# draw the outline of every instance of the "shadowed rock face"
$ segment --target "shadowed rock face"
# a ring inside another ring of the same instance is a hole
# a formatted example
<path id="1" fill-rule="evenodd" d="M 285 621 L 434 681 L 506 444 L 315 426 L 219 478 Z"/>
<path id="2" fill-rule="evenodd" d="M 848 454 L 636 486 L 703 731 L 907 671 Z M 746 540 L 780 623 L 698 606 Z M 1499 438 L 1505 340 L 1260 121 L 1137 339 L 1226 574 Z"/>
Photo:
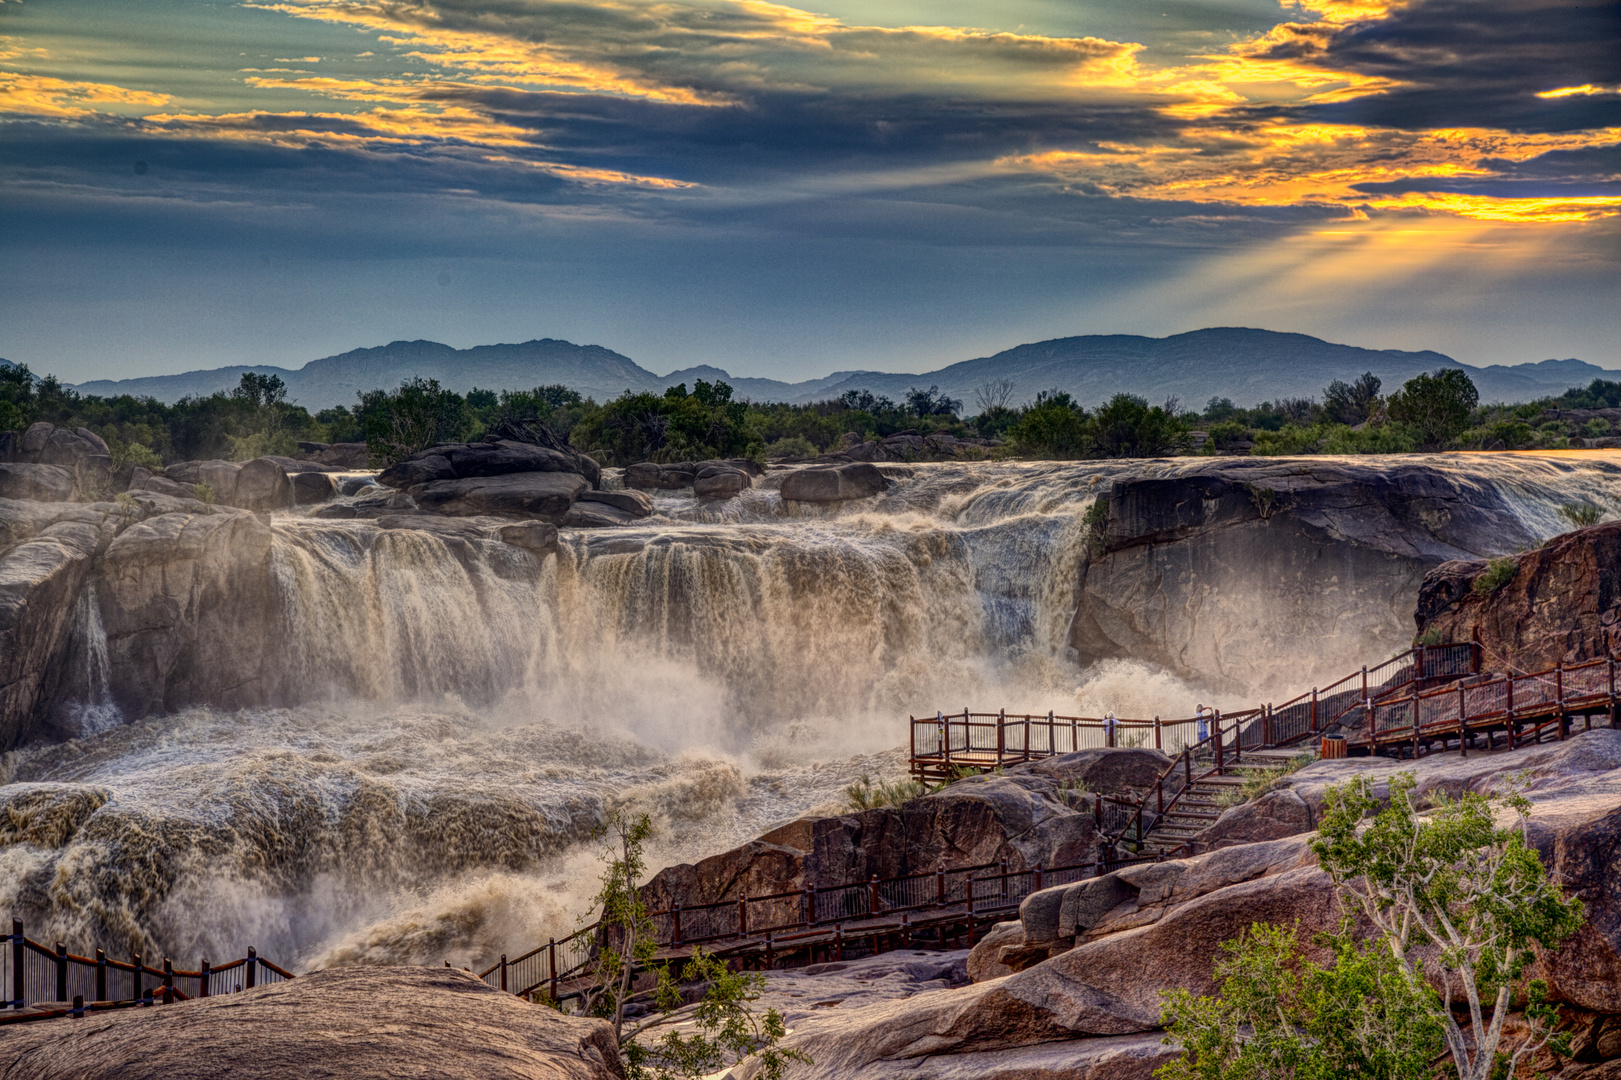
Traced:
<path id="1" fill-rule="evenodd" d="M 828 886 L 932 872 L 939 865 L 949 868 L 1007 862 L 1010 870 L 1080 864 L 1093 858 L 1097 838 L 1091 800 L 1080 791 L 1126 792 L 1150 787 L 1169 760 L 1156 751 L 1141 749 L 1095 749 L 1012 767 L 1004 775 L 969 778 L 899 807 L 883 807 L 830 818 L 808 818 L 790 823 L 736 849 L 693 864 L 674 865 L 656 874 L 643 893 L 655 910 L 679 902 L 687 906 L 802 889 L 807 884 Z M 1105 826 L 1113 833 L 1123 827 L 1125 808 L 1105 804 Z"/>
<path id="2" fill-rule="evenodd" d="M 0 1076 L 46 1080 L 186 1080 L 205 1077 L 272 1078 L 323 1076 L 358 1080 L 406 1077 L 548 1080 L 608 1080 L 624 1076 L 610 1027 L 605 1021 L 575 1019 L 490 988 L 471 975 L 457 970 L 412 967 L 331 969 L 241 993 L 174 1004 L 8 1027 L 0 1036 Z"/>
<path id="3" fill-rule="evenodd" d="M 1561 662 L 1572 663 L 1609 656 L 1621 650 L 1621 522 L 1610 522 L 1568 533 L 1535 550 L 1514 557 L 1514 575 L 1489 595 L 1476 593 L 1472 585 L 1489 567 L 1484 561 L 1451 561 L 1436 568 L 1424 579 L 1415 616 L 1419 632 L 1441 642 L 1479 641 L 1497 665 L 1504 661 L 1522 670 L 1542 670 Z"/>
<path id="4" fill-rule="evenodd" d="M 1123 656 L 1149 661 L 1209 682 L 1251 686 L 1272 679 L 1296 686 L 1304 663 L 1323 656 L 1378 656 L 1406 647 L 1412 600 L 1427 572 L 1444 561 L 1499 553 L 1535 541 L 1492 486 L 1430 464 L 1398 465 L 1296 460 L 1237 462 L 1177 476 L 1118 479 L 1111 487 L 1104 529 L 1083 574 L 1080 599 L 1069 639 L 1084 662 Z M 1318 628 L 1308 641 L 1299 634 L 1304 625 Z"/>

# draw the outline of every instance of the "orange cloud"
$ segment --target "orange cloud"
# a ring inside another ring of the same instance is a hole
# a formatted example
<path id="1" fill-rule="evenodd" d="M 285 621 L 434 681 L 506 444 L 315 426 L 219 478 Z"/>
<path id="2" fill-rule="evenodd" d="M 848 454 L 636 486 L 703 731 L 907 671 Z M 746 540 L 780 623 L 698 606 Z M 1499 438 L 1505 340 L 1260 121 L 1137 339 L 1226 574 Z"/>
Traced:
<path id="1" fill-rule="evenodd" d="M 116 112 L 121 115 L 141 108 L 162 106 L 170 100 L 170 95 L 128 89 L 106 84 L 65 80 L 51 77 L 0 71 L 0 115 L 26 116 L 64 120 L 80 120 L 103 113 Z"/>

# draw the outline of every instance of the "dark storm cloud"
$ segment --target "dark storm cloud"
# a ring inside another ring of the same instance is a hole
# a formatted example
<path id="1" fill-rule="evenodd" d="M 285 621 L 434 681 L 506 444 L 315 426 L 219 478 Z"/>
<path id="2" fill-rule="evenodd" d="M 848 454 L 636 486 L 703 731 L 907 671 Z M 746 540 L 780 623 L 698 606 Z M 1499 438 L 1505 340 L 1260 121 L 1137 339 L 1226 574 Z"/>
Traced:
<path id="1" fill-rule="evenodd" d="M 1621 96 L 1615 93 L 1539 98 L 1538 93 L 1586 84 L 1614 91 L 1621 87 L 1621 3 L 1561 3 L 1538 0 L 1424 0 L 1392 9 L 1386 18 L 1353 24 L 1336 32 L 1305 31 L 1261 55 L 1305 57 L 1326 67 L 1389 79 L 1402 84 L 1387 92 L 1316 109 L 1319 118 L 1335 122 L 1369 124 L 1414 130 L 1450 127 L 1488 127 L 1527 132 L 1566 132 L 1621 124 Z"/>

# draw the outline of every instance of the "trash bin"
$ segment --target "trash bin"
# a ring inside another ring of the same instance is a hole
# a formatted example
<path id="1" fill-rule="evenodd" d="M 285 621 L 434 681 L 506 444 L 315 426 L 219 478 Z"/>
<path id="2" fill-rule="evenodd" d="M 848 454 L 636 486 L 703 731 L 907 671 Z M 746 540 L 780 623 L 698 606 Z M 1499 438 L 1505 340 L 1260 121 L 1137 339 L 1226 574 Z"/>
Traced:
<path id="1" fill-rule="evenodd" d="M 1320 749 L 1320 758 L 1325 759 L 1342 759 L 1347 757 L 1346 741 L 1344 735 L 1326 735 L 1321 738 Z"/>

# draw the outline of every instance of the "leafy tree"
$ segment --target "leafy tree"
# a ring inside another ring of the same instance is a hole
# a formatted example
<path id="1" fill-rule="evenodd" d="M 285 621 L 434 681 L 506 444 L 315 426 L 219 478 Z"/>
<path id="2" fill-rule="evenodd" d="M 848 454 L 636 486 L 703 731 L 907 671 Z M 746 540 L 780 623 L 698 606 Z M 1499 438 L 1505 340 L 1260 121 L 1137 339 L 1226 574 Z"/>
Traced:
<path id="1" fill-rule="evenodd" d="M 1094 415 L 1092 426 L 1092 456 L 1110 458 L 1159 456 L 1186 445 L 1186 430 L 1176 417 L 1159 406 L 1149 407 L 1145 399 L 1131 394 L 1117 394 Z"/>
<path id="2" fill-rule="evenodd" d="M 1230 398 L 1213 396 L 1207 402 L 1202 419 L 1207 423 L 1218 423 L 1231 418 L 1240 411 Z"/>
<path id="3" fill-rule="evenodd" d="M 1363 423 L 1370 419 L 1379 399 L 1379 391 L 1382 385 L 1381 380 L 1371 372 L 1366 372 L 1349 385 L 1341 380 L 1333 380 L 1324 391 L 1323 411 L 1334 422 L 1351 426 Z"/>
<path id="4" fill-rule="evenodd" d="M 1435 994 L 1427 985 L 1411 985 L 1389 951 L 1376 944 L 1365 948 L 1346 935 L 1324 937 L 1334 961 L 1325 967 L 1301 958 L 1296 927 L 1256 923 L 1234 940 L 1223 943 L 1215 968 L 1219 997 L 1196 997 L 1181 989 L 1166 995 L 1163 1019 L 1168 1033 L 1165 1042 L 1181 1047 L 1182 1057 L 1157 1071 L 1161 1080 L 1326 1080 L 1337 1078 L 1368 1080 L 1430 1080 L 1432 1059 L 1442 1050 L 1441 1028 L 1435 1014 Z"/>
<path id="5" fill-rule="evenodd" d="M 1437 449 L 1462 433 L 1469 425 L 1470 415 L 1478 403 L 1478 391 L 1462 369 L 1451 368 L 1417 376 L 1406 383 L 1389 400 L 1388 412 L 1392 420 L 1412 425 L 1418 430 L 1421 442 L 1427 449 Z"/>
<path id="6" fill-rule="evenodd" d="M 645 870 L 644 847 L 653 830 L 648 815 L 615 811 L 603 831 L 603 869 L 592 909 L 600 912 L 598 949 L 592 971 L 592 986 L 582 1002 L 585 1012 L 611 1021 L 629 1080 L 663 1080 L 674 1077 L 698 1080 L 752 1053 L 761 1062 L 760 1076 L 778 1080 L 790 1062 L 812 1063 L 806 1054 L 777 1045 L 787 1033 L 783 1018 L 774 1008 L 758 1014 L 752 1006 L 765 986 L 763 974 L 731 971 L 724 961 L 697 948 L 677 974 L 668 963 L 657 968 L 652 1000 L 657 1012 L 633 1026 L 627 1023 L 626 1006 L 637 996 L 637 975 L 654 969 L 657 950 L 653 923 L 637 887 Z M 686 1004 L 680 984 L 703 984 L 702 997 Z"/>
<path id="7" fill-rule="evenodd" d="M 1610 380 L 1595 378 L 1586 388 L 1573 387 L 1558 399 L 1558 405 L 1565 408 L 1610 408 L 1621 407 L 1621 381 Z"/>
<path id="8" fill-rule="evenodd" d="M 1438 809 L 1421 818 L 1412 798 L 1415 782 L 1411 772 L 1390 779 L 1388 807 L 1381 810 L 1366 776 L 1327 792 L 1314 851 L 1334 882 L 1342 904 L 1372 923 L 1412 987 L 1424 984 L 1423 962 L 1414 953 L 1427 948 L 1438 950 L 1436 965 L 1442 988 L 1439 1013 L 1448 1049 L 1460 1080 L 1487 1080 L 1495 1074 L 1505 1022 L 1517 992 L 1523 992 L 1532 1033 L 1508 1054 L 1506 1075 L 1513 1076 L 1521 1060 L 1546 1045 L 1563 1046 L 1552 1028 L 1557 1016 L 1547 1002 L 1547 985 L 1540 980 L 1522 981 L 1537 948 L 1552 949 L 1579 928 L 1585 915 L 1581 900 L 1563 897 L 1525 837 L 1531 803 L 1516 791 L 1500 797 L 1468 792 L 1456 801 L 1437 795 Z M 1452 1010 L 1457 989 L 1464 995 L 1472 1037 L 1466 1037 Z M 1496 810 L 1509 809 L 1518 819 L 1513 825 L 1498 826 Z"/>
<path id="9" fill-rule="evenodd" d="M 362 417 L 370 455 L 374 463 L 386 466 L 427 447 L 459 438 L 466 429 L 468 420 L 464 400 L 455 393 L 441 388 L 436 379 L 418 377 L 406 381 L 393 393 L 377 390 L 362 393 L 357 411 Z"/>
<path id="10" fill-rule="evenodd" d="M 26 365 L 0 362 L 0 431 L 24 429 L 34 421 L 34 387 L 35 379 Z"/>
<path id="11" fill-rule="evenodd" d="M 1436 810 L 1421 817 L 1414 802 L 1411 772 L 1391 778 L 1389 805 L 1381 809 L 1366 776 L 1327 790 L 1314 850 L 1334 884 L 1344 918 L 1339 932 L 1316 938 L 1332 955 L 1333 963 L 1323 967 L 1300 959 L 1294 928 L 1257 925 L 1226 944 L 1215 969 L 1222 993 L 1216 998 L 1195 998 L 1183 991 L 1166 995 L 1167 1042 L 1181 1046 L 1182 1057 L 1157 1073 L 1165 1080 L 1309 1080 L 1362 1077 L 1416 1080 L 1434 1075 L 1432 1061 L 1444 1048 L 1459 1080 L 1513 1076 L 1522 1060 L 1546 1046 L 1568 1053 L 1565 1037 L 1556 1034 L 1545 983 L 1522 978 L 1537 948 L 1554 948 L 1580 926 L 1584 914 L 1580 900 L 1564 898 L 1524 837 L 1529 804 L 1521 795 L 1438 797 Z M 1502 1050 L 1504 1023 L 1517 999 L 1532 1033 L 1510 1051 Z M 1456 1019 L 1454 996 L 1461 993 L 1470 1034 Z M 1517 814 L 1517 824 L 1498 826 L 1499 809 Z"/>
<path id="12" fill-rule="evenodd" d="M 941 393 L 937 385 L 932 385 L 927 391 L 910 387 L 905 396 L 906 409 L 913 415 L 918 417 L 939 416 L 955 416 L 962 408 L 962 402 Z"/>
<path id="13" fill-rule="evenodd" d="M 1045 458 L 1064 459 L 1084 457 L 1091 447 L 1091 436 L 1086 413 L 1066 392 L 1055 389 L 1038 393 L 1034 402 L 1026 407 L 1017 421 L 1006 430 L 1020 454 Z"/>

